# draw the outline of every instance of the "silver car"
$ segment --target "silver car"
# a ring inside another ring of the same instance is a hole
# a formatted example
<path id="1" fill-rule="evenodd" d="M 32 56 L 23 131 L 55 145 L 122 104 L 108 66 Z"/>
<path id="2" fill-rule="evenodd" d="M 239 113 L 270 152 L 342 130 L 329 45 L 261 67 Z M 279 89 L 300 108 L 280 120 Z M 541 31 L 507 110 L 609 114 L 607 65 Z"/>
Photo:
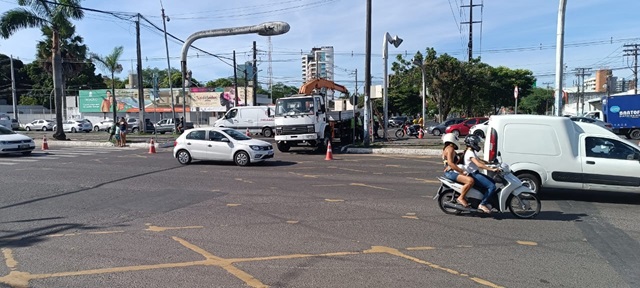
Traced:
<path id="1" fill-rule="evenodd" d="M 74 133 L 82 131 L 89 133 L 88 132 L 92 131 L 93 128 L 90 122 L 81 120 L 65 120 L 67 121 L 63 121 L 63 131 L 68 132 Z M 57 130 L 57 125 L 53 127 L 53 130 Z"/>
<path id="2" fill-rule="evenodd" d="M 53 125 L 54 125 L 53 121 L 42 119 L 38 119 L 26 124 L 25 125 L 25 130 L 29 131 L 34 130 L 48 131 L 52 131 L 53 129 Z"/>

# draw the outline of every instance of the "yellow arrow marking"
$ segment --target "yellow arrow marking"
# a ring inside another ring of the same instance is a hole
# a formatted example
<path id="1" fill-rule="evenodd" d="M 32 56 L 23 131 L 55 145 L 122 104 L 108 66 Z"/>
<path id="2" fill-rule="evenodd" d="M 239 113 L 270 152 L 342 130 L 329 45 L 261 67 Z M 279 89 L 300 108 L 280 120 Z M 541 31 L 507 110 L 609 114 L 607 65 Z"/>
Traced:
<path id="1" fill-rule="evenodd" d="M 18 264 L 13 255 L 12 249 L 4 248 L 1 250 L 5 259 L 6 266 L 11 270 L 15 270 Z"/>

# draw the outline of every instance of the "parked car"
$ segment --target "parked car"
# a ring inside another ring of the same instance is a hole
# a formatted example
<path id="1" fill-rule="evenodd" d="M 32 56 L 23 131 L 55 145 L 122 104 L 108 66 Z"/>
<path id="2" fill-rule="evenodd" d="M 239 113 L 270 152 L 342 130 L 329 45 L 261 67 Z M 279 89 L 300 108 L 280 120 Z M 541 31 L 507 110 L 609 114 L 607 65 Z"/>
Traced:
<path id="1" fill-rule="evenodd" d="M 389 118 L 389 126 L 395 127 L 399 127 L 403 125 L 404 123 L 408 121 L 408 117 L 406 116 L 394 116 Z"/>
<path id="2" fill-rule="evenodd" d="M 32 138 L 15 132 L 10 129 L 0 125 L 0 154 L 22 153 L 23 155 L 27 155 L 31 153 L 35 148 L 35 143 Z"/>
<path id="3" fill-rule="evenodd" d="M 251 138 L 239 131 L 231 128 L 215 127 L 209 127 L 205 128 L 197 128 L 187 130 L 175 140 L 173 154 L 180 164 L 187 165 L 193 160 L 206 160 L 233 161 L 239 166 L 245 166 L 251 163 L 261 162 L 274 157 L 273 146 L 268 142 Z"/>
<path id="4" fill-rule="evenodd" d="M 476 136 L 484 139 L 486 135 L 489 122 L 490 121 L 485 121 L 483 122 L 475 125 L 470 128 L 469 133 L 470 135 L 474 135 Z"/>
<path id="5" fill-rule="evenodd" d="M 112 119 L 108 119 L 103 121 L 102 121 L 95 124 L 93 128 L 94 131 L 109 131 L 113 124 L 114 123 Z"/>
<path id="6" fill-rule="evenodd" d="M 14 130 L 19 130 L 21 126 L 18 120 L 16 119 L 11 119 L 11 129 Z"/>
<path id="7" fill-rule="evenodd" d="M 179 119 L 175 119 L 175 121 L 171 118 L 167 118 L 161 120 L 155 124 L 155 127 L 156 133 L 164 134 L 168 132 L 172 132 L 171 133 L 175 132 L 175 123 L 180 121 Z M 185 125 L 183 129 L 185 130 L 194 128 L 193 122 L 186 122 L 185 120 Z"/>
<path id="8" fill-rule="evenodd" d="M 580 122 L 591 123 L 597 125 L 606 129 L 610 131 L 612 131 L 613 127 L 611 124 L 597 119 L 586 117 L 571 116 L 570 119 L 575 122 Z"/>
<path id="9" fill-rule="evenodd" d="M 456 135 L 457 136 L 465 136 L 469 134 L 469 132 L 470 128 L 476 124 L 484 122 L 488 120 L 489 119 L 485 117 L 479 118 L 481 117 L 477 117 L 475 118 L 470 118 L 463 121 L 457 124 L 452 125 L 447 127 L 446 131 L 444 132 L 448 133 L 452 133 Z"/>
<path id="10" fill-rule="evenodd" d="M 26 124 L 25 125 L 25 130 L 29 131 L 34 130 L 50 131 L 53 130 L 54 125 L 53 121 L 42 119 L 38 119 Z"/>
<path id="11" fill-rule="evenodd" d="M 68 132 L 74 133 L 83 131 L 88 133 L 89 132 L 93 130 L 91 123 L 87 121 L 77 120 L 65 120 L 67 121 L 63 121 L 63 131 Z M 54 131 L 57 131 L 57 125 L 54 125 L 53 128 Z"/>
<path id="12" fill-rule="evenodd" d="M 451 118 L 444 121 L 443 122 L 427 128 L 427 133 L 431 134 L 435 136 L 439 136 L 442 134 L 444 134 L 448 126 L 460 123 L 466 119 L 464 118 Z"/>
<path id="13" fill-rule="evenodd" d="M 604 128 L 589 123 L 572 121 L 565 117 L 530 115 L 502 115 L 490 117 L 487 141 L 484 146 L 484 160 L 491 162 L 499 156 L 503 162 L 509 163 L 511 171 L 527 186 L 537 193 L 543 188 L 590 190 L 613 192 L 633 192 L 640 193 L 640 149 L 636 144 L 624 139 Z"/>

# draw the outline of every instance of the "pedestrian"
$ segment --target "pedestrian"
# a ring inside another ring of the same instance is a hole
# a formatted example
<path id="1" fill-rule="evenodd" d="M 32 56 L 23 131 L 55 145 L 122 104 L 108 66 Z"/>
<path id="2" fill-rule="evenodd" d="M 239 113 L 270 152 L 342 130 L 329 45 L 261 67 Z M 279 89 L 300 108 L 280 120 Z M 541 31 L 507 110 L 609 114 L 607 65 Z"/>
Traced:
<path id="1" fill-rule="evenodd" d="M 120 120 L 119 124 L 120 132 L 120 147 L 125 147 L 127 142 L 126 141 L 126 136 L 128 127 L 126 119 L 123 116 Z"/>
<path id="2" fill-rule="evenodd" d="M 378 139 L 381 138 L 378 133 L 378 131 L 380 127 L 380 120 L 379 113 L 376 111 L 375 111 L 373 127 L 373 133 L 374 139 Z"/>
<path id="3" fill-rule="evenodd" d="M 356 112 L 354 117 L 351 121 L 351 127 L 352 131 L 355 127 L 355 131 L 354 140 L 357 141 L 361 141 L 363 137 L 362 119 L 360 117 L 360 112 Z"/>
<path id="4" fill-rule="evenodd" d="M 122 147 L 121 143 L 120 128 L 118 125 L 114 125 L 115 127 L 115 134 L 116 146 L 118 147 Z"/>
<path id="5" fill-rule="evenodd" d="M 177 128 L 178 134 L 182 134 L 183 133 L 184 123 L 184 117 L 181 117 L 178 123 L 177 124 Z"/>

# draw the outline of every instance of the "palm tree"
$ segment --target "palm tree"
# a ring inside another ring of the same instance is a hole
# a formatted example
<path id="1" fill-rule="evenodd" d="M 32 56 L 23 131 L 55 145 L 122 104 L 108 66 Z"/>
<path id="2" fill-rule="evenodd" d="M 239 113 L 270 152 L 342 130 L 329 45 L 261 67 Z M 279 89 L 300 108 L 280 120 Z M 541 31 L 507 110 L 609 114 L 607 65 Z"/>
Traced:
<path id="1" fill-rule="evenodd" d="M 60 34 L 61 30 L 71 27 L 70 19 L 79 20 L 83 18 L 84 14 L 82 9 L 79 5 L 80 0 L 58 0 L 54 2 L 45 0 L 17 0 L 18 5 L 30 8 L 16 8 L 5 12 L 0 18 L 0 37 L 7 39 L 13 34 L 21 29 L 28 28 L 38 28 L 49 27 L 52 32 L 52 57 L 53 76 L 56 113 L 56 123 L 57 127 L 62 127 L 62 106 L 63 94 L 62 79 L 63 75 L 60 48 Z M 66 136 L 63 129 L 57 129 L 53 136 L 57 140 L 65 140 Z"/>
<path id="2" fill-rule="evenodd" d="M 90 52 L 91 57 L 90 58 L 95 61 L 105 70 L 111 73 L 111 86 L 112 90 L 111 95 L 113 95 L 114 100 L 116 99 L 115 88 L 115 77 L 114 79 L 116 73 L 120 74 L 123 70 L 122 65 L 118 63 L 121 56 L 123 52 L 123 46 L 119 46 L 114 48 L 114 49 L 109 55 L 103 56 L 98 55 Z M 117 119 L 116 111 L 116 101 L 112 101 L 113 117 L 114 121 L 118 120 Z"/>
<path id="3" fill-rule="evenodd" d="M 83 71 L 86 65 L 90 65 L 86 58 L 87 52 L 87 47 L 83 43 L 83 39 L 80 35 L 75 35 L 75 25 L 70 27 L 66 27 L 60 31 L 59 37 L 60 41 L 60 52 L 62 59 L 62 67 L 63 75 L 62 84 L 63 90 L 67 85 L 67 80 L 71 79 Z M 51 62 L 52 47 L 51 42 L 53 31 L 48 27 L 42 27 L 42 33 L 45 38 L 37 43 L 37 47 L 36 58 L 41 61 L 42 68 L 50 74 L 54 71 Z M 66 97 L 63 98 L 63 113 L 67 111 Z"/>

